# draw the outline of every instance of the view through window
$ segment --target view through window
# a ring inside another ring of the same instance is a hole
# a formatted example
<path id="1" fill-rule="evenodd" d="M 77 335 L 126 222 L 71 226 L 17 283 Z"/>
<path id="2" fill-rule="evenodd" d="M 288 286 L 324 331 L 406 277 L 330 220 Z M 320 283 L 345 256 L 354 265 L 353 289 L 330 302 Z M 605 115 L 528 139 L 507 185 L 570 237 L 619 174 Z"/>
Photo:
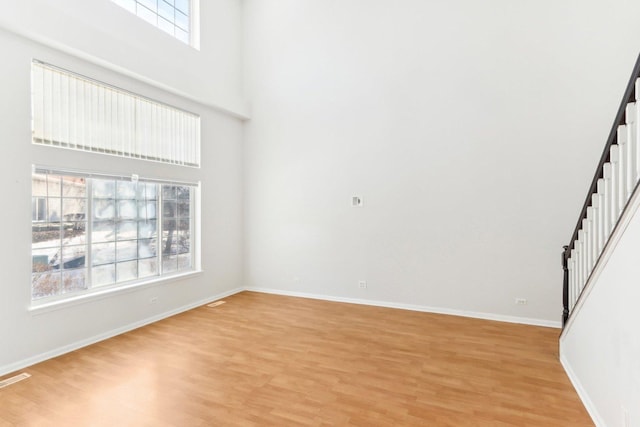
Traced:
<path id="1" fill-rule="evenodd" d="M 194 266 L 192 244 L 194 212 L 195 185 L 158 182 L 146 180 L 132 180 L 119 177 L 100 177 L 40 170 L 36 170 L 32 177 L 32 299 L 35 300 L 126 283 L 157 276 L 164 276 L 192 270 Z"/>

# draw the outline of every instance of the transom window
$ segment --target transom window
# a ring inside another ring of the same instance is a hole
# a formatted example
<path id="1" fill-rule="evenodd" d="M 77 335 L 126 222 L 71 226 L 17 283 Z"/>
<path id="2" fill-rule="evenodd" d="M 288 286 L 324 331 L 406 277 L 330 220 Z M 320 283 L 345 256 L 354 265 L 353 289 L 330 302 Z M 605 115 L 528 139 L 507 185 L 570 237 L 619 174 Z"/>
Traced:
<path id="1" fill-rule="evenodd" d="M 197 185 L 118 177 L 92 175 L 36 169 L 32 178 L 32 301 L 69 294 L 83 293 L 111 286 L 134 283 L 149 278 L 174 275 L 194 269 L 193 237 L 194 225 L 194 202 Z"/>
<path id="2" fill-rule="evenodd" d="M 191 24 L 192 8 L 189 0 L 111 0 L 139 17 L 187 44 L 193 44 L 191 40 Z"/>

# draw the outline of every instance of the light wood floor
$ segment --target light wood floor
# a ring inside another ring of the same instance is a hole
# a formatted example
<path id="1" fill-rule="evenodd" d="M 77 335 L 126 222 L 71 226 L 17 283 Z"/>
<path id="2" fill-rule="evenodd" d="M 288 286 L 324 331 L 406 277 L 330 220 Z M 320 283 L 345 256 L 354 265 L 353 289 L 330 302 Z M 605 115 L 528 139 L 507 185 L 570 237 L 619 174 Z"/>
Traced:
<path id="1" fill-rule="evenodd" d="M 449 316 L 244 292 L 226 299 L 226 303 L 213 309 L 205 306 L 23 370 L 33 377 L 0 390 L 0 426 L 319 426 L 342 425 L 373 426 L 594 426 L 558 362 L 558 330 Z"/>

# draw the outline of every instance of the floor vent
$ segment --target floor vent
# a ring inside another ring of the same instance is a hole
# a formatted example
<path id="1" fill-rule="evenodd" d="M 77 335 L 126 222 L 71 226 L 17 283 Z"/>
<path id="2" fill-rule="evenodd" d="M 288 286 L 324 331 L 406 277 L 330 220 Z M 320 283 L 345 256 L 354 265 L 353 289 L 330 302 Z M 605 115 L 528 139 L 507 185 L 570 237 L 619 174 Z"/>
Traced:
<path id="1" fill-rule="evenodd" d="M 27 373 L 23 373 L 13 377 L 0 381 L 0 389 L 8 386 L 28 378 L 32 376 L 31 375 Z"/>
<path id="2" fill-rule="evenodd" d="M 220 300 L 207 305 L 207 307 L 216 307 L 220 305 L 225 304 L 226 302 L 222 300 Z"/>

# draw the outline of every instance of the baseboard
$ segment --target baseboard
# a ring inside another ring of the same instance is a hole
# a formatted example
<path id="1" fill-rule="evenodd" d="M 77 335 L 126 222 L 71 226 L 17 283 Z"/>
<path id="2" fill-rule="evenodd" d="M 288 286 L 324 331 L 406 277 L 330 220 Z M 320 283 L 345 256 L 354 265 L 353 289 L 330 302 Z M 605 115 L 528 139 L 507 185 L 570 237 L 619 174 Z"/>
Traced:
<path id="1" fill-rule="evenodd" d="M 163 313 L 137 321 L 119 328 L 114 329 L 46 352 L 6 365 L 0 367 L 0 376 L 14 372 L 44 361 L 113 337 L 178 314 L 229 296 L 244 291 L 241 287 L 232 290 L 217 294 Z"/>
<path id="2" fill-rule="evenodd" d="M 576 375 L 571 366 L 560 350 L 560 361 L 565 371 L 582 402 L 585 408 L 591 417 L 594 423 L 598 427 L 607 427 L 589 396 Z"/>
<path id="3" fill-rule="evenodd" d="M 255 292 L 281 295 L 330 301 L 383 307 L 424 312 L 451 315 L 504 322 L 555 328 L 561 328 L 562 325 L 560 321 L 553 321 L 495 314 L 452 309 L 439 307 L 435 307 L 380 301 L 338 297 L 327 295 L 285 291 L 281 290 L 255 287 L 246 287 L 245 290 Z"/>

